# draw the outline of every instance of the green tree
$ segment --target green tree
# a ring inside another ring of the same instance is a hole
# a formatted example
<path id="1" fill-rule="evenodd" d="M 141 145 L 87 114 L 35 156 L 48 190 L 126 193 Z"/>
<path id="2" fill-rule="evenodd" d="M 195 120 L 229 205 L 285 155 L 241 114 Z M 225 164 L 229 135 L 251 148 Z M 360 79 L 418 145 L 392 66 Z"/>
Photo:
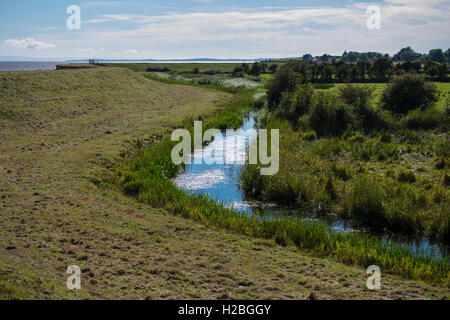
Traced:
<path id="1" fill-rule="evenodd" d="M 273 64 L 269 67 L 269 71 L 272 73 L 275 73 L 277 70 L 278 69 L 278 65 L 277 64 Z"/>
<path id="2" fill-rule="evenodd" d="M 381 107 L 397 114 L 405 114 L 412 110 L 420 108 L 424 109 L 433 106 L 438 100 L 438 94 L 437 87 L 432 83 L 425 81 L 424 77 L 417 74 L 408 73 L 404 75 L 394 78 L 386 87 L 383 91 L 381 98 Z"/>
<path id="3" fill-rule="evenodd" d="M 446 58 L 442 50 L 443 49 L 434 49 L 430 50 L 428 55 L 428 59 L 435 62 L 442 63 L 446 61 Z"/>
<path id="4" fill-rule="evenodd" d="M 369 63 L 365 61 L 359 61 L 356 66 L 356 67 L 358 71 L 358 76 L 362 79 L 364 79 L 366 75 L 367 70 L 370 68 L 370 63 Z"/>
<path id="5" fill-rule="evenodd" d="M 448 70 L 448 65 L 447 63 L 443 63 L 439 65 L 438 65 L 437 69 L 437 73 L 440 78 L 443 79 L 447 78 Z"/>
<path id="6" fill-rule="evenodd" d="M 295 72 L 291 64 L 285 64 L 277 70 L 272 79 L 269 80 L 266 85 L 267 93 L 267 97 L 269 110 L 273 110 L 277 108 L 281 100 L 283 93 L 288 92 L 286 93 L 294 92 L 299 84 L 302 83 L 303 79 L 302 76 Z"/>
<path id="7" fill-rule="evenodd" d="M 385 79 L 389 78 L 393 71 L 393 64 L 391 60 L 383 57 L 384 58 L 379 58 L 373 62 L 372 67 L 373 72 L 376 78 L 379 79 Z"/>
<path id="8" fill-rule="evenodd" d="M 258 62 L 254 62 L 249 72 L 249 74 L 255 76 L 259 76 L 262 72 L 262 65 Z"/>
<path id="9" fill-rule="evenodd" d="M 393 56 L 393 61 L 398 62 L 404 62 L 416 60 L 421 58 L 422 56 L 422 54 L 415 52 L 411 47 L 407 47 L 402 49 L 399 52 Z"/>
<path id="10" fill-rule="evenodd" d="M 336 77 L 342 81 L 348 79 L 349 79 L 350 74 L 349 65 L 345 63 L 341 63 L 336 69 Z"/>

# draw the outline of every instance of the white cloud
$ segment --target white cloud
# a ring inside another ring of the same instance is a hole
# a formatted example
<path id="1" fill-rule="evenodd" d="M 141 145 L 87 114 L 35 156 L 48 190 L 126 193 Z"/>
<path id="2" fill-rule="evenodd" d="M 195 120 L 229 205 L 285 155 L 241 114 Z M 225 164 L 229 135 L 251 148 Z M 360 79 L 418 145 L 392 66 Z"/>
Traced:
<path id="1" fill-rule="evenodd" d="M 135 49 L 126 49 L 128 50 L 124 50 L 124 54 L 135 54 L 139 53 L 139 50 Z"/>
<path id="2" fill-rule="evenodd" d="M 89 52 L 96 51 L 94 48 L 90 47 L 86 48 L 79 48 L 75 51 L 80 52 Z"/>
<path id="3" fill-rule="evenodd" d="M 29 37 L 25 39 L 11 39 L 5 40 L 5 43 L 12 47 L 16 49 L 45 49 L 54 48 L 56 47 L 53 43 L 49 42 L 38 41 L 31 37 Z"/>
<path id="4" fill-rule="evenodd" d="M 147 49 L 143 50 L 133 49 L 128 49 L 123 51 L 124 54 L 129 55 L 136 57 L 144 57 L 154 52 L 152 51 L 154 50 Z"/>
<path id="5" fill-rule="evenodd" d="M 179 13 L 172 12 L 156 15 L 134 14 L 129 10 L 90 17 L 89 24 L 72 38 L 62 38 L 58 40 L 58 49 L 74 52 L 78 48 L 107 48 L 101 57 L 127 57 L 140 59 L 149 57 L 158 58 L 214 57 L 223 58 L 244 58 L 294 56 L 302 53 L 323 54 L 342 54 L 343 50 L 368 51 L 377 51 L 394 53 L 403 47 L 410 46 L 420 52 L 428 52 L 430 48 L 445 47 L 450 43 L 450 35 L 447 31 L 450 25 L 450 0 L 393 0 L 377 1 L 373 3 L 381 6 L 381 30 L 367 30 L 366 23 L 368 16 L 366 9 L 371 3 L 354 1 L 343 7 L 311 7 L 277 8 L 271 7 L 230 9 L 225 11 L 207 11 Z M 101 53 L 97 51 L 85 51 L 87 56 L 96 52 Z M 111 24 L 111 28 L 100 25 L 107 22 Z M 145 47 L 152 47 L 153 51 Z"/>

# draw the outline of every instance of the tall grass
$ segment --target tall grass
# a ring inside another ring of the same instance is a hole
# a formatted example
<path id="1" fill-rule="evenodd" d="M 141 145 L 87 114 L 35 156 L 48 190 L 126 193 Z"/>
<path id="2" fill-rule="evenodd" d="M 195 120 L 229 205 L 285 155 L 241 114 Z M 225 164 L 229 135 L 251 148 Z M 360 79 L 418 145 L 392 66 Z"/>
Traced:
<path id="1" fill-rule="evenodd" d="M 249 89 L 259 87 L 262 85 L 258 82 L 254 81 L 244 78 L 229 78 L 222 76 L 205 76 L 187 77 L 179 75 L 157 72 L 145 74 L 146 77 L 156 80 L 162 80 L 166 82 L 171 82 L 179 84 L 190 84 L 224 88 L 233 89 Z"/>

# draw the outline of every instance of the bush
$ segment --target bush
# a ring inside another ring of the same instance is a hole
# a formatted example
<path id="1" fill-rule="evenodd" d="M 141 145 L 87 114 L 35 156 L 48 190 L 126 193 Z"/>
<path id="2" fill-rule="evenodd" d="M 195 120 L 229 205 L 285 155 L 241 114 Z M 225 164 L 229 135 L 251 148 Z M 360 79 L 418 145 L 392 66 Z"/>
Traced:
<path id="1" fill-rule="evenodd" d="M 373 94 L 375 90 L 375 87 L 365 85 L 361 86 L 348 84 L 347 85 L 339 88 L 339 96 L 342 101 L 352 107 L 354 113 L 357 115 L 360 122 L 360 126 L 365 130 L 382 129 L 386 129 L 390 127 L 390 122 L 386 115 L 385 115 L 379 110 L 374 108 L 371 103 L 373 99 Z"/>
<path id="2" fill-rule="evenodd" d="M 397 77 L 392 80 L 383 91 L 381 99 L 381 107 L 397 114 L 405 114 L 412 110 L 420 108 L 424 109 L 433 106 L 438 101 L 437 92 L 437 87 L 433 84 L 426 81 L 421 75 L 408 73 L 402 76 Z"/>
<path id="3" fill-rule="evenodd" d="M 354 115 L 348 106 L 336 100 L 336 98 L 333 94 L 325 93 L 318 93 L 314 95 L 313 105 L 310 112 L 310 127 L 316 131 L 319 136 L 336 135 L 340 135 L 348 129 L 354 126 L 356 121 Z"/>
<path id="4" fill-rule="evenodd" d="M 277 114 L 280 118 L 285 119 L 291 122 L 295 121 L 301 116 L 309 112 L 310 107 L 312 103 L 312 99 L 314 91 L 313 87 L 309 83 L 304 85 L 298 85 L 294 92 L 287 92 L 283 93 L 279 106 L 277 110 Z"/>
<path id="5" fill-rule="evenodd" d="M 361 86 L 348 84 L 339 88 L 339 96 L 345 103 L 356 107 L 363 106 L 365 107 L 369 105 L 373 97 L 373 93 L 376 89 L 374 87 L 365 85 Z"/>

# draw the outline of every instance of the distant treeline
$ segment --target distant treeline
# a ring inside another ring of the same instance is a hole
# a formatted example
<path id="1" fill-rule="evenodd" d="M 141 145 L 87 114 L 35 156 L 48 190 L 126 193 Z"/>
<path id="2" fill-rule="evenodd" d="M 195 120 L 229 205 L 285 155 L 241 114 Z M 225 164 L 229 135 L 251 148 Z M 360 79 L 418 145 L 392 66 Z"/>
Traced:
<path id="1" fill-rule="evenodd" d="M 428 80 L 439 81 L 448 81 L 448 63 L 439 63 L 428 60 L 419 60 L 395 63 L 390 59 L 385 57 L 381 57 L 371 62 L 366 61 L 350 62 L 346 62 L 342 60 L 330 62 L 308 62 L 304 60 L 291 60 L 287 62 L 293 69 L 296 73 L 301 74 L 303 78 L 312 83 L 367 82 L 385 82 L 394 77 L 402 75 L 406 73 L 414 73 L 424 75 Z M 278 68 L 278 64 L 262 63 L 255 63 L 251 65 L 244 64 L 235 68 L 233 72 L 233 76 L 238 77 L 242 77 L 246 74 L 252 76 L 258 76 L 262 74 L 272 74 L 276 72 Z"/>
<path id="2" fill-rule="evenodd" d="M 384 82 L 395 76 L 402 75 L 406 73 L 415 73 L 425 75 L 429 80 L 440 81 L 448 81 L 448 63 L 438 63 L 428 60 L 423 61 L 419 60 L 413 61 L 395 63 L 390 59 L 383 57 L 377 59 L 372 62 L 363 61 L 359 61 L 355 63 L 350 63 L 343 61 L 339 61 L 328 63 L 321 62 L 319 63 L 300 61 L 300 60 L 291 62 L 298 73 L 302 74 L 304 78 L 312 82 Z"/>
<path id="3" fill-rule="evenodd" d="M 443 63 L 445 62 L 450 63 L 450 49 L 444 52 L 442 49 L 431 49 L 428 54 L 423 54 L 415 52 L 410 46 L 402 49 L 392 57 L 388 53 L 384 54 L 376 52 L 344 52 L 342 56 L 333 56 L 326 54 L 314 57 L 310 54 L 303 55 L 302 60 L 309 62 L 335 62 L 339 61 L 350 62 L 354 62 L 363 61 L 370 62 L 380 58 L 385 58 L 390 59 L 394 62 L 408 62 L 418 60 L 427 61 L 431 61 L 439 63 Z"/>

